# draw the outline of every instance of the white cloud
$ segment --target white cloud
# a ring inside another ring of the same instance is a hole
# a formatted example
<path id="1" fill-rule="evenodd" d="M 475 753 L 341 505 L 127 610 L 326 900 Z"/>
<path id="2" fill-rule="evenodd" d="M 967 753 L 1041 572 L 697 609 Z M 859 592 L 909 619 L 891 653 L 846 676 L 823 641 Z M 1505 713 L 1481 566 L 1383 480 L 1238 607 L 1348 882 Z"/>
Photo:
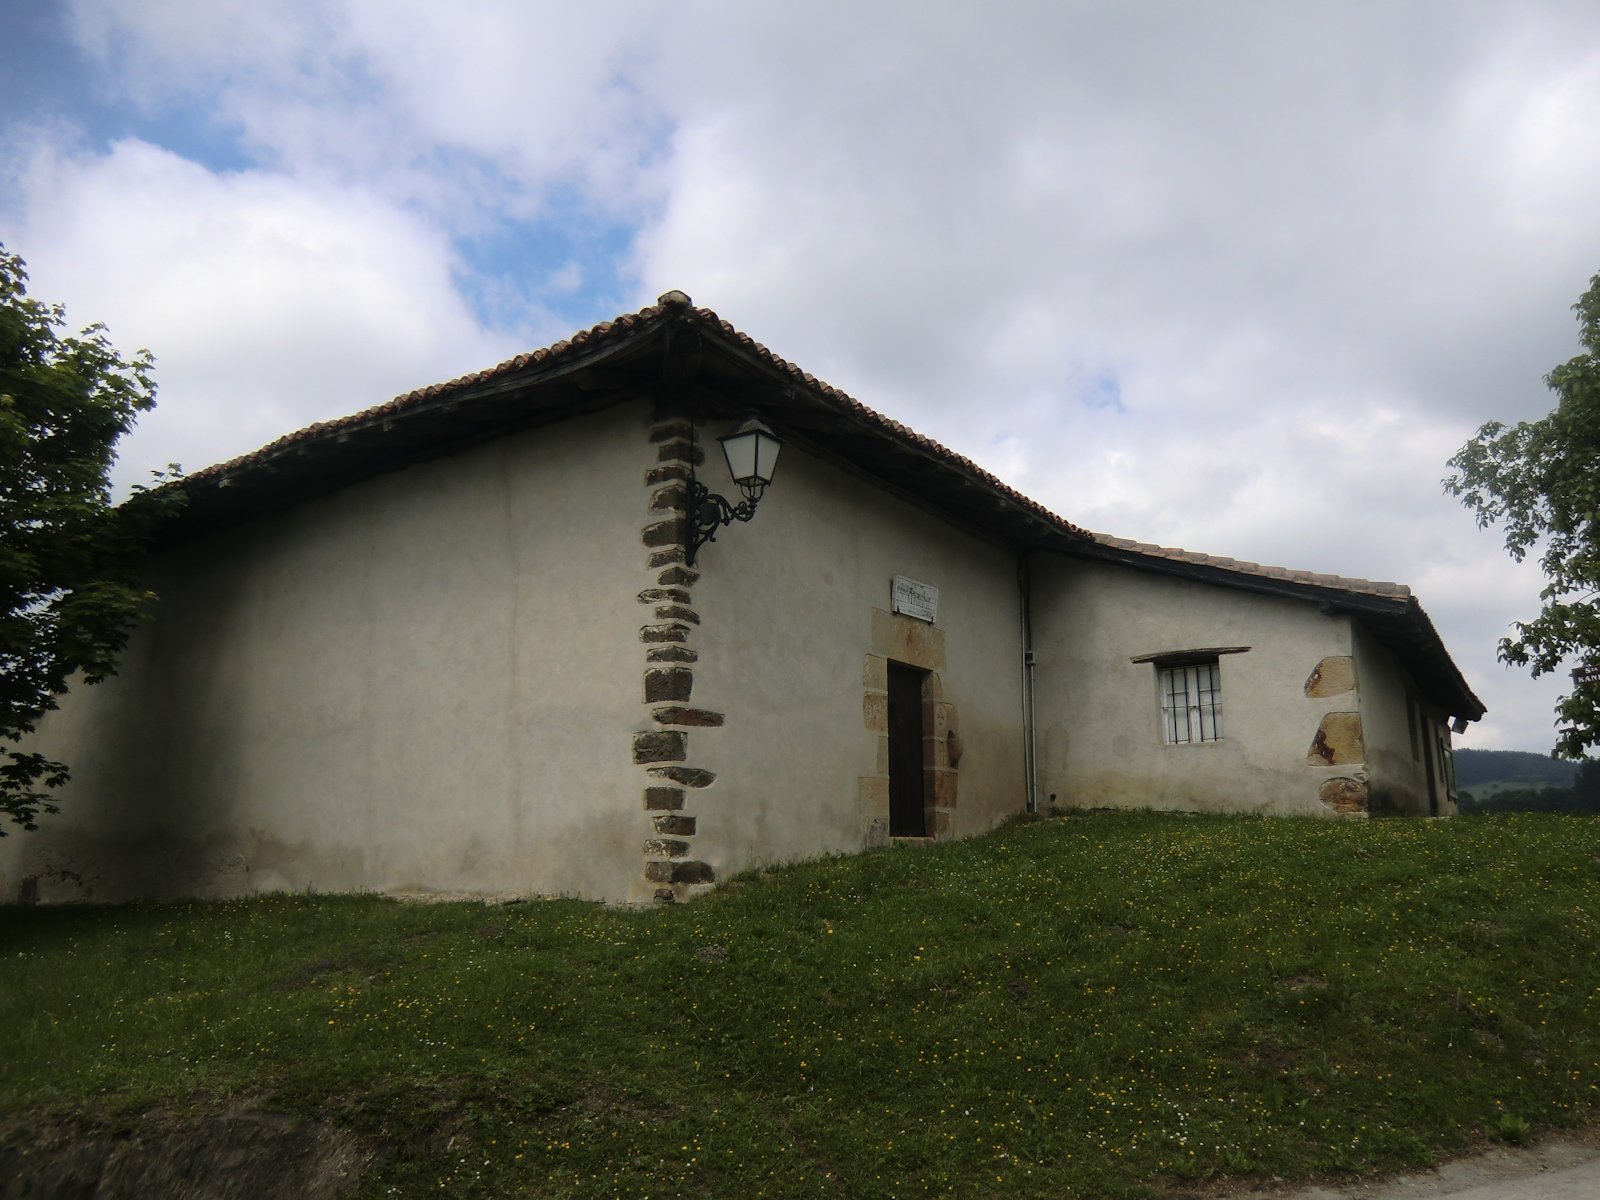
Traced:
<path id="1" fill-rule="evenodd" d="M 60 156 L 40 148 L 18 173 L 18 204 L 3 215 L 5 241 L 28 257 L 33 294 L 66 304 L 71 322 L 104 321 L 121 348 L 151 347 L 157 355 L 158 408 L 144 418 L 122 454 L 121 475 L 126 482 L 174 459 L 191 469 L 248 451 L 300 426 L 381 402 L 396 393 L 475 369 L 515 351 L 508 341 L 485 331 L 467 309 L 452 280 L 453 259 L 447 239 L 410 214 L 372 196 L 257 172 L 221 176 L 146 143 L 125 140 L 103 155 Z"/>

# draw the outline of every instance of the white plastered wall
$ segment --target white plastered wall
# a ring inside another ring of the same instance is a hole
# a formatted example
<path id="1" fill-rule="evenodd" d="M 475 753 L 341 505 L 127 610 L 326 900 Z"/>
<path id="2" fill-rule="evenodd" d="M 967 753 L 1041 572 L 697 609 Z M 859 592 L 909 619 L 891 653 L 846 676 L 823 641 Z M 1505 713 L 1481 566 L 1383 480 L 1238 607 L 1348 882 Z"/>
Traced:
<path id="1" fill-rule="evenodd" d="M 1033 560 L 1040 804 L 1046 805 L 1332 815 L 1318 791 L 1329 779 L 1365 779 L 1362 763 L 1308 764 L 1307 755 L 1327 713 L 1357 709 L 1357 694 L 1310 698 L 1306 681 L 1322 660 L 1352 655 L 1350 618 L 1324 614 L 1313 604 L 1108 564 L 1037 555 Z M 1134 657 L 1245 645 L 1248 651 L 1220 655 L 1223 738 L 1215 743 L 1164 745 L 1155 664 Z"/>
<path id="2" fill-rule="evenodd" d="M 280 889 L 583 895 L 627 899 L 639 874 L 638 788 L 628 749 L 638 710 L 639 484 L 650 454 L 642 403 L 518 435 L 370 480 L 164 554 L 153 576 L 161 598 L 154 620 L 135 635 L 119 678 L 69 694 L 41 726 L 37 745 L 73 767 L 58 814 L 0 841 L 0 896 L 12 898 L 31 876 L 42 899 L 233 893 Z"/>
<path id="3" fill-rule="evenodd" d="M 773 482 L 750 525 L 733 525 L 700 552 L 695 599 L 704 624 L 696 633 L 694 704 L 726 713 L 725 726 L 690 734 L 690 760 L 719 774 L 716 783 L 692 796 L 698 824 L 692 855 L 715 866 L 719 878 L 749 865 L 861 850 L 871 839 L 862 783 L 883 771 L 881 734 L 870 727 L 875 625 L 882 638 L 896 573 L 939 588 L 937 623 L 926 632 L 943 656 L 938 685 L 958 727 L 963 752 L 955 776 L 956 802 L 939 836 L 965 836 L 988 828 L 1026 808 L 1022 733 L 1020 595 L 1015 551 L 967 532 L 793 446 L 785 449 Z M 701 432 L 710 453 L 702 474 L 713 491 L 734 492 L 713 439 L 722 429 Z"/>
<path id="4" fill-rule="evenodd" d="M 1361 697 L 1370 780 L 1371 806 L 1374 814 L 1449 815 L 1456 809 L 1449 799 L 1441 748 L 1450 745 L 1445 714 L 1425 698 L 1390 652 L 1358 624 L 1355 630 L 1355 657 L 1362 682 Z M 1426 756 L 1433 755 L 1437 806 L 1430 801 Z M 1420 719 L 1421 729 L 1410 728 L 1415 719 Z M 1408 691 L 1413 703 L 1408 707 Z"/>

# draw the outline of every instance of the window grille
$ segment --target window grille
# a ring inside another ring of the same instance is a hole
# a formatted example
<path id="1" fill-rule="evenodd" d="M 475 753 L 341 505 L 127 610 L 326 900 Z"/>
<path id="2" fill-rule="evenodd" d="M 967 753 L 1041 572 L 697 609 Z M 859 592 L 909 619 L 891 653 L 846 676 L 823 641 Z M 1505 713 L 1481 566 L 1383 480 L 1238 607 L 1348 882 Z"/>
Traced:
<path id="1" fill-rule="evenodd" d="M 1221 737 L 1220 670 L 1216 661 L 1159 668 L 1159 677 L 1165 741 L 1168 745 L 1218 741 Z"/>

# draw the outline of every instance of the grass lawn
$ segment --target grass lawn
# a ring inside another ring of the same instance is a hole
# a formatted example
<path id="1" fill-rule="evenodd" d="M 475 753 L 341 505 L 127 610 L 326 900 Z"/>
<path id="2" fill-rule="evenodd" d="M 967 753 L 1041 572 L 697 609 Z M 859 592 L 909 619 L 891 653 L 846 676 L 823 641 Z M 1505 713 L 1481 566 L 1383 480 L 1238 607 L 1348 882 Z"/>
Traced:
<path id="1" fill-rule="evenodd" d="M 621 911 L 578 902 L 406 905 L 371 897 L 278 896 L 222 903 L 116 908 L 0 909 L 0 1123 L 15 1141 L 43 1122 L 84 1119 L 110 1127 L 151 1106 L 212 1105 L 239 1097 L 332 1120 L 381 1146 L 361 1196 L 1148 1196 L 1225 1175 L 1298 1177 L 1428 1162 L 1486 1137 L 1513 1138 L 1586 1119 L 1600 1091 L 1600 823 L 1548 816 L 1350 823 L 1095 813 L 1008 827 L 966 842 L 821 861 L 742 878 L 687 906 Z"/>

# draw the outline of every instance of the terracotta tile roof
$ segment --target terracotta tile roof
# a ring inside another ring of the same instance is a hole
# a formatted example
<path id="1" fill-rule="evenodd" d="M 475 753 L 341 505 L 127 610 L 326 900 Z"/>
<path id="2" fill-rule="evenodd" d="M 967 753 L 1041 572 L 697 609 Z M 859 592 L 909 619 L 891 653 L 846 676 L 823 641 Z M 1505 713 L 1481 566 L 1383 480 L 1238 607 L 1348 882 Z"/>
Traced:
<path id="1" fill-rule="evenodd" d="M 271 460 L 306 443 L 335 437 L 343 431 L 373 426 L 459 392 L 534 368 L 556 366 L 566 359 L 622 339 L 672 315 L 684 316 L 713 329 L 763 364 L 858 423 L 925 452 L 1068 535 L 1087 538 L 1092 535 L 1009 486 L 967 458 L 900 423 L 886 417 L 772 352 L 708 308 L 693 306 L 687 294 L 669 290 L 652 306 L 603 322 L 542 349 L 519 355 L 486 369 L 399 395 L 391 400 L 347 416 L 306 426 L 245 455 L 190 473 L 183 482 L 200 482 L 234 474 Z"/>
<path id="2" fill-rule="evenodd" d="M 1401 600 L 1409 599 L 1413 593 L 1406 585 L 1384 581 L 1376 581 L 1286 568 L 1134 541 L 1098 533 L 1092 535 L 1097 544 L 1145 556 L 1204 566 L 1291 583 Z"/>
<path id="3" fill-rule="evenodd" d="M 350 415 L 308 425 L 251 452 L 185 475 L 184 481 L 193 482 L 236 473 L 258 463 L 265 462 L 301 444 L 334 436 L 343 431 L 368 427 L 469 388 L 503 378 L 532 367 L 551 364 L 646 325 L 666 310 L 659 304 L 596 325 L 546 347 L 522 354 L 490 367 L 457 378 L 419 388 Z"/>

